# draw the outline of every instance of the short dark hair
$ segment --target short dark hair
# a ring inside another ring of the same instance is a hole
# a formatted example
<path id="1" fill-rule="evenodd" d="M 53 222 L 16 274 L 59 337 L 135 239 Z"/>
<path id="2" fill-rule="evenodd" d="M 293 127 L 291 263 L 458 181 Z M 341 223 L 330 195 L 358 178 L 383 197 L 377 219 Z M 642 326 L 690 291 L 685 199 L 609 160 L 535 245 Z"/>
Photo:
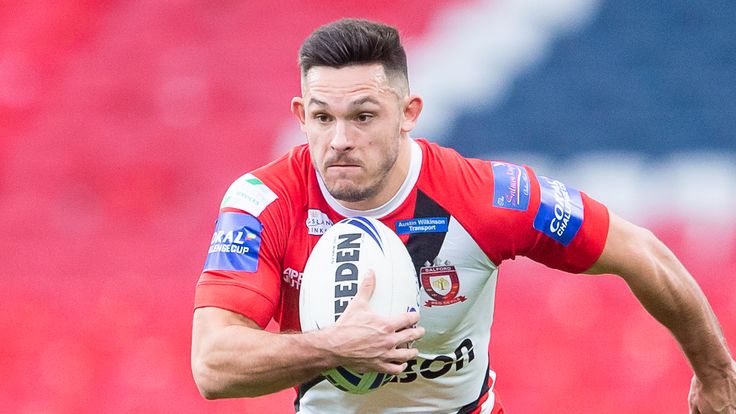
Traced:
<path id="1" fill-rule="evenodd" d="M 343 19 L 321 26 L 308 36 L 300 48 L 298 62 L 303 76 L 314 66 L 323 66 L 338 68 L 358 64 L 381 63 L 387 74 L 400 74 L 408 80 L 406 55 L 396 28 L 385 24 L 362 19 Z"/>

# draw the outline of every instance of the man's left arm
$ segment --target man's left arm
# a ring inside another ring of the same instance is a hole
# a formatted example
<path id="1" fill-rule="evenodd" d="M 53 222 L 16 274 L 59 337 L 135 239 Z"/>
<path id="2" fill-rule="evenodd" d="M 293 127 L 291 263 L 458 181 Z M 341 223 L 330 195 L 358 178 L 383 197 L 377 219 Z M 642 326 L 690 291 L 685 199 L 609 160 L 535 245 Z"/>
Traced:
<path id="1" fill-rule="evenodd" d="M 611 214 L 609 231 L 603 252 L 598 260 L 586 273 L 593 274 L 611 273 L 621 276 L 643 306 L 652 316 L 669 329 L 680 345 L 695 373 L 690 390 L 690 414 L 726 413 L 736 414 L 736 363 L 730 354 L 720 326 L 704 294 L 693 278 L 670 250 L 649 231 Z"/>

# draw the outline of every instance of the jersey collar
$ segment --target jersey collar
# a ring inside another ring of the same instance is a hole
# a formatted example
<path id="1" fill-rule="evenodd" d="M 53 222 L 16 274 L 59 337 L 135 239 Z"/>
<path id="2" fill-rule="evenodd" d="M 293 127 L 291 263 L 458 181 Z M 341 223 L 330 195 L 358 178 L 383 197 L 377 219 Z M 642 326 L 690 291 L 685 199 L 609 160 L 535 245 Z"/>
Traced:
<path id="1" fill-rule="evenodd" d="M 364 210 L 358 210 L 350 209 L 345 207 L 329 193 L 319 173 L 315 169 L 315 172 L 321 193 L 331 208 L 344 217 L 352 217 L 359 216 L 370 217 L 378 219 L 382 218 L 397 209 L 407 198 L 410 194 L 418 179 L 422 163 L 422 151 L 418 143 L 410 138 L 411 157 L 410 164 L 407 176 L 396 194 L 387 202 L 383 205 L 374 209 Z"/>

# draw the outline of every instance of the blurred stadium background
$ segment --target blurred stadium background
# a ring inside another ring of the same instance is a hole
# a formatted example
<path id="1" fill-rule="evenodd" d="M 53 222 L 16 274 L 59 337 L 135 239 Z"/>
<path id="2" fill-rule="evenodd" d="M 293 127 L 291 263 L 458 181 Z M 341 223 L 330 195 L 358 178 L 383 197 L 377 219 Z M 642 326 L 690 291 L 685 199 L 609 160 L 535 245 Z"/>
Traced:
<path id="1" fill-rule="evenodd" d="M 316 26 L 344 16 L 368 17 L 400 26 L 408 48 L 413 88 L 428 103 L 418 135 L 450 145 L 464 154 L 529 163 L 544 174 L 560 178 L 602 200 L 629 219 L 652 228 L 681 258 L 704 288 L 732 345 L 736 344 L 736 28 L 736 2 L 552 0 L 352 1 L 264 2 L 202 1 L 145 2 L 44 0 L 0 2 L 0 268 L 2 280 L 0 413 L 231 413 L 290 412 L 292 392 L 255 399 L 207 402 L 198 395 L 188 367 L 192 297 L 222 194 L 234 178 L 267 161 L 300 139 L 288 112 L 289 99 L 299 92 L 295 55 L 300 42 Z M 499 375 L 497 388 L 510 413 L 685 413 L 690 371 L 675 342 L 639 307 L 623 283 L 613 277 L 582 277 L 553 272 L 522 259 L 501 268 L 491 360 Z"/>

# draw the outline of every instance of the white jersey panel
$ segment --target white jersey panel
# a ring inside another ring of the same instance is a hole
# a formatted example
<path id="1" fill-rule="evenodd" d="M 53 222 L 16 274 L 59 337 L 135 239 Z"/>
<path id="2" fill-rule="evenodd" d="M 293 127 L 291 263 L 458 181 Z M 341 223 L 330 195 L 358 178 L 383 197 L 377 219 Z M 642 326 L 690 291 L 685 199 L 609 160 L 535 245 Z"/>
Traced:
<path id="1" fill-rule="evenodd" d="M 456 413 L 464 406 L 477 400 L 487 379 L 489 365 L 487 344 L 489 343 L 498 270 L 459 222 L 450 216 L 447 234 L 433 263 L 425 263 L 420 269 L 421 326 L 425 327 L 427 335 L 415 344 L 420 351 L 418 359 L 411 361 L 407 369 L 384 387 L 365 395 L 350 394 L 339 390 L 324 380 L 306 391 L 300 401 L 300 413 Z M 494 397 L 491 389 L 488 400 L 483 404 L 482 413 L 489 413 L 493 407 Z M 490 375 L 495 380 L 495 374 L 491 370 Z"/>

